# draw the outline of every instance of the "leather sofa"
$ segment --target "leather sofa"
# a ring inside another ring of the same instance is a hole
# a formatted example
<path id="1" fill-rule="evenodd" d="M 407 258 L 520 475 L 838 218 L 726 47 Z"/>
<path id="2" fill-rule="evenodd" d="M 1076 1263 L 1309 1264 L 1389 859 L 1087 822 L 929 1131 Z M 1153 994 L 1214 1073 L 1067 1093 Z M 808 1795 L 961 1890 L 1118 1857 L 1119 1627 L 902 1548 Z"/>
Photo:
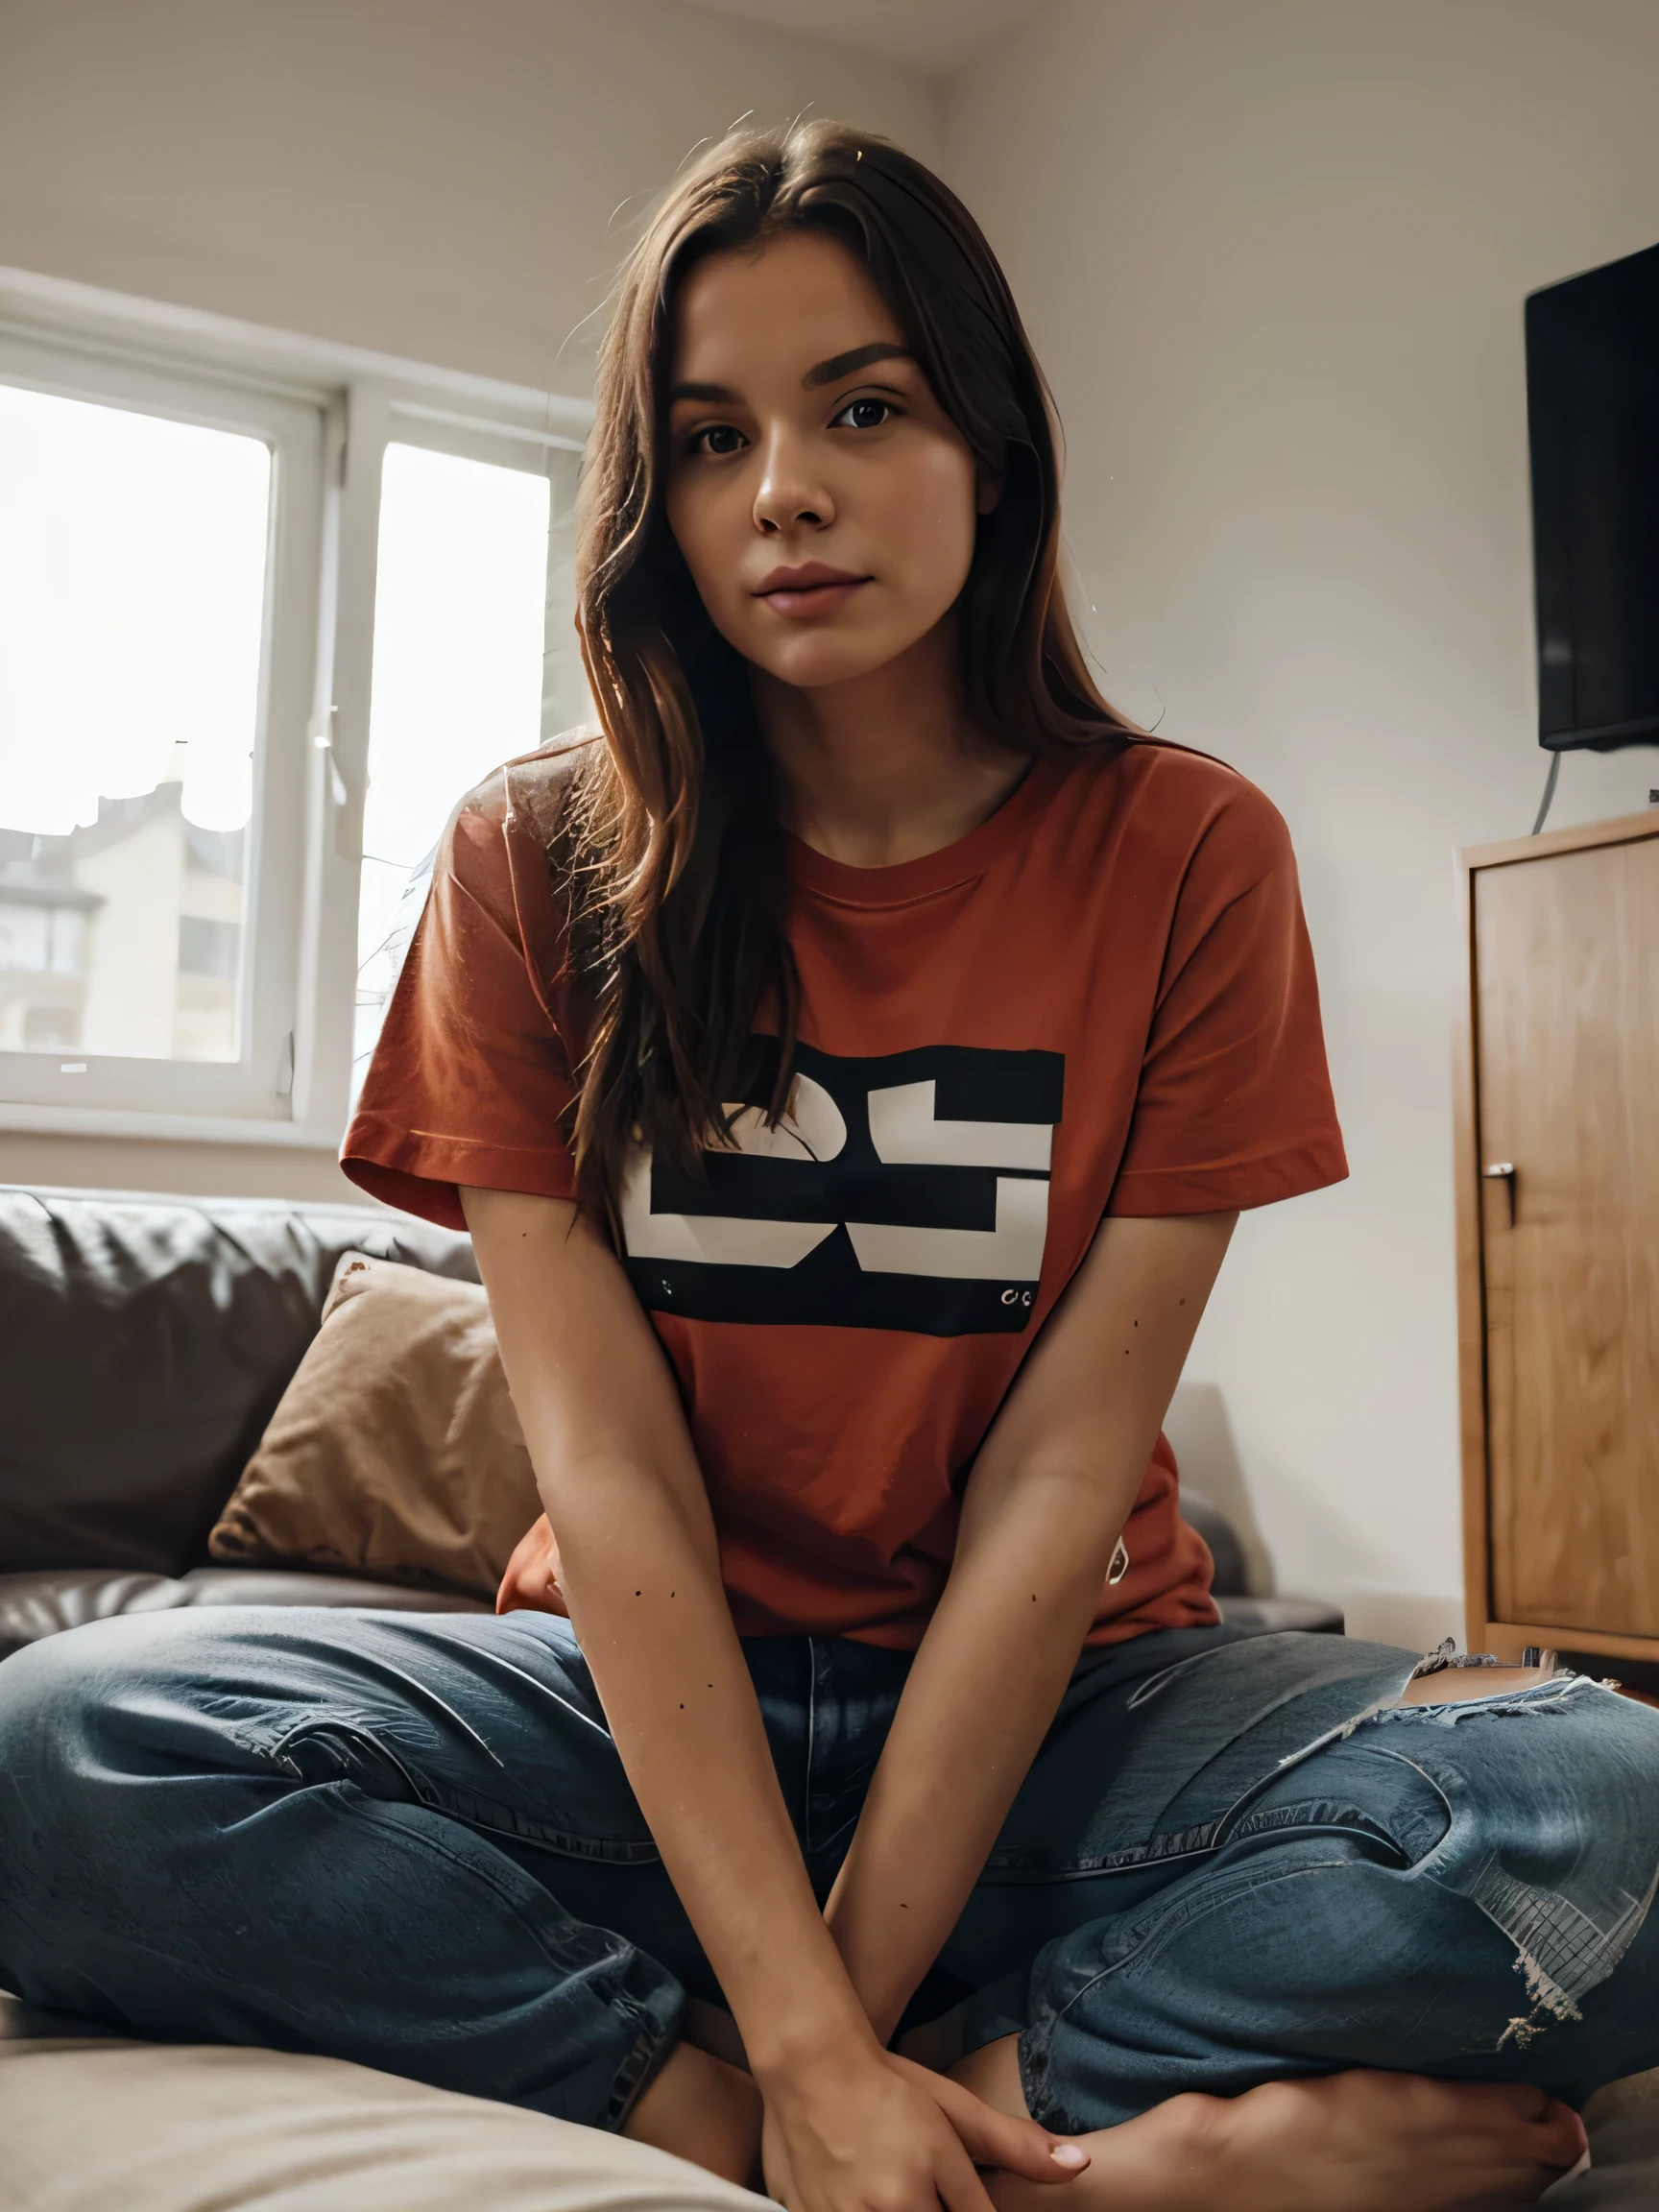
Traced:
<path id="1" fill-rule="evenodd" d="M 221 1568 L 207 1562 L 206 1536 L 314 1333 L 336 1262 L 350 1248 L 476 1281 L 469 1239 L 376 1209 L 232 1199 L 205 1200 L 0 1186 L 0 1656 L 39 1636 L 112 1614 L 181 1605 L 231 1603 L 361 1604 L 429 1610 L 470 1609 L 476 1601 L 327 1575 Z"/>
<path id="2" fill-rule="evenodd" d="M 120 1612 L 226 1603 L 369 1605 L 423 1611 L 479 1609 L 479 1600 L 333 1575 L 223 1567 L 207 1562 L 205 1538 L 314 1333 L 336 1262 L 350 1248 L 476 1282 L 469 1239 L 376 1208 L 0 1187 L 0 1657 L 37 1637 Z M 1202 1498 L 1188 1498 L 1188 1509 L 1216 1556 L 1216 1595 L 1227 1617 L 1263 1627 L 1342 1628 L 1339 1611 L 1305 1600 L 1248 1597 L 1240 1549 L 1232 1528 Z"/>

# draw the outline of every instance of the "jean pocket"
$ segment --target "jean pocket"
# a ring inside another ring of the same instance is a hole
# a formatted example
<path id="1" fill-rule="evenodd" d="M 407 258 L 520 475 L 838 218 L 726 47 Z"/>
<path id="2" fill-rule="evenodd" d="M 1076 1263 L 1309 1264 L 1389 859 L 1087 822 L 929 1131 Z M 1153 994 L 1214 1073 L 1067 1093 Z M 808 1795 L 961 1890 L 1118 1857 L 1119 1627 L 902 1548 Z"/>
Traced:
<path id="1" fill-rule="evenodd" d="M 420 1804 L 482 1833 L 541 1848 L 563 1857 L 625 1865 L 657 1864 L 661 1857 L 625 1783 L 612 1804 L 594 1803 L 593 1776 L 583 1776 L 586 1814 L 602 1815 L 589 1826 L 578 1827 L 567 1818 L 549 1817 L 547 1806 L 517 1804 L 504 1796 L 463 1787 L 410 1751 L 380 1719 L 328 1710 L 298 1717 L 286 1715 L 281 1725 L 242 1732 L 243 1742 L 305 1787 L 349 1779 L 373 1798 Z"/>

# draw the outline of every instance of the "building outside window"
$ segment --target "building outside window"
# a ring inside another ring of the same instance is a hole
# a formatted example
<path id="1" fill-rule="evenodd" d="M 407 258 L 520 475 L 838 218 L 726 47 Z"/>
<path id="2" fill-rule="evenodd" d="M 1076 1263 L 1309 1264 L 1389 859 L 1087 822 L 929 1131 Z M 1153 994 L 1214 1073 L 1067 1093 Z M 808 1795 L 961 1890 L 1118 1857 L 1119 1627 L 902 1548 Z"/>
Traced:
<path id="1" fill-rule="evenodd" d="M 39 301 L 10 302 L 0 285 L 0 1123 L 336 1143 L 421 906 L 429 859 L 452 805 L 482 775 L 589 711 L 571 628 L 571 528 L 582 408 L 411 370 L 396 376 L 302 342 L 236 334 L 200 349 L 75 327 L 46 328 Z"/>

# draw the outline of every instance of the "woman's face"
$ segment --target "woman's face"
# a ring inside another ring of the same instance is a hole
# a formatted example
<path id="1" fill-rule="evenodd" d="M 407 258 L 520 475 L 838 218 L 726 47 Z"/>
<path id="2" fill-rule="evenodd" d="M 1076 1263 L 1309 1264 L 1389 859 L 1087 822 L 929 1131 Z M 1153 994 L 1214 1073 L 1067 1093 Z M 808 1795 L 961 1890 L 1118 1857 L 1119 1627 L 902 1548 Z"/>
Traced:
<path id="1" fill-rule="evenodd" d="M 940 408 L 868 274 L 849 251 L 818 233 L 789 232 L 764 249 L 721 252 L 697 266 L 681 288 L 674 321 L 666 515 L 715 627 L 745 659 L 788 685 L 809 688 L 854 679 L 889 662 L 940 624 L 959 596 L 973 555 L 977 513 L 987 505 L 968 445 Z"/>

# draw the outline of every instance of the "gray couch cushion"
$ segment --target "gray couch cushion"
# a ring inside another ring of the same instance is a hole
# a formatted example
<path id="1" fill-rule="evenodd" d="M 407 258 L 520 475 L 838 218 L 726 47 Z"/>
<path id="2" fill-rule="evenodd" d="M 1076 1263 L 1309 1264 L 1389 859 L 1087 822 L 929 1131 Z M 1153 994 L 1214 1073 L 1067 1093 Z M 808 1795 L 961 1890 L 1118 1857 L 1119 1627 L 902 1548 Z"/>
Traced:
<path id="1" fill-rule="evenodd" d="M 341 1575 L 250 1569 L 204 1568 L 177 1578 L 150 1574 L 88 1570 L 0 1575 L 0 1659 L 38 1638 L 113 1615 L 207 1605 L 252 1605 L 356 1607 L 424 1612 L 484 1612 L 489 1605 L 460 1594 L 429 1592 Z"/>
<path id="2" fill-rule="evenodd" d="M 1341 1635 L 1345 1627 L 1345 1617 L 1341 1609 L 1323 1601 L 1293 1597 L 1266 1597 L 1230 1596 L 1216 1593 L 1216 1603 L 1226 1624 L 1253 1629 L 1266 1634 L 1295 1630 Z"/>
<path id="3" fill-rule="evenodd" d="M 112 2041 L 0 2041 L 0 2199 L 9 2212 L 452 2212 L 474 2205 L 492 2212 L 763 2212 L 767 2202 L 664 2153 L 613 2135 L 515 2107 L 445 2092 L 334 2059 L 231 2047 L 156 2046 Z"/>
<path id="4" fill-rule="evenodd" d="M 41 1637 L 112 1615 L 204 1605 L 319 1605 L 426 1612 L 489 1611 L 488 1603 L 460 1594 L 419 1590 L 349 1576 L 278 1570 L 199 1568 L 180 1577 L 91 1569 L 0 1575 L 0 1658 Z M 1342 1633 L 1343 1616 L 1338 1609 L 1302 1599 L 1222 1598 L 1217 1600 L 1225 1622 L 1272 1632 L 1289 1629 Z"/>
<path id="5" fill-rule="evenodd" d="M 1551 2212 L 1650 2212 L 1659 2202 L 1659 2070 L 1632 2076 L 1604 2087 L 1591 2099 L 1584 2112 L 1594 2164 L 1589 2171 L 1553 2184 L 1539 2201 Z"/>
<path id="6" fill-rule="evenodd" d="M 655 2151 L 533 2113 L 433 2089 L 337 2060 L 229 2047 L 155 2046 L 113 2040 L 88 2025 L 30 2012 L 0 1994 L 0 2200 L 10 2212 L 450 2212 L 475 2203 L 501 2212 L 757 2212 L 765 2202 Z M 1659 2200 L 1659 2074 L 1615 2083 L 1593 2099 L 1586 2114 L 1596 2166 L 1589 2173 L 1557 2182 L 1541 2200 L 1550 2212 L 1649 2212 Z"/>
<path id="7" fill-rule="evenodd" d="M 205 1536 L 313 1334 L 335 1265 L 349 1248 L 476 1281 L 469 1239 L 371 1208 L 0 1188 L 0 1573 L 97 1567 L 175 1575 L 204 1559 Z"/>

